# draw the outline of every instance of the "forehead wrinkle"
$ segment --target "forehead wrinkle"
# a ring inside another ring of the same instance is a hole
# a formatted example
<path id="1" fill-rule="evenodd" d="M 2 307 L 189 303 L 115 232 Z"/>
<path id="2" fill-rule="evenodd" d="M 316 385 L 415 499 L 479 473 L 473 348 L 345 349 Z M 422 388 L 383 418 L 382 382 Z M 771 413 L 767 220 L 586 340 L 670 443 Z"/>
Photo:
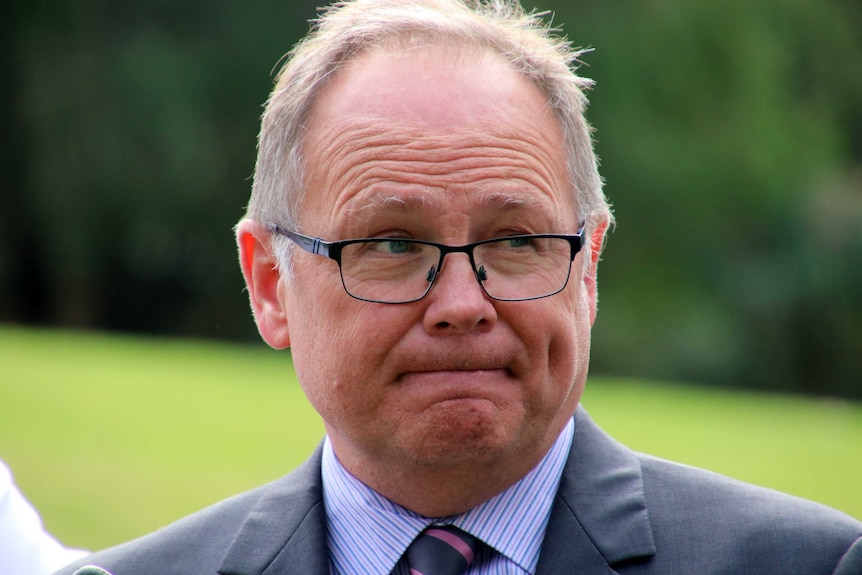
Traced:
<path id="1" fill-rule="evenodd" d="M 552 188 L 562 174 L 566 184 L 564 166 L 557 166 L 561 159 L 553 157 L 532 139 L 522 135 L 496 135 L 481 133 L 459 138 L 460 143 L 454 147 L 451 142 L 453 134 L 438 134 L 408 137 L 402 132 L 365 127 L 354 130 L 349 129 L 331 130 L 327 136 L 319 139 L 309 159 L 315 170 L 333 179 L 332 183 L 343 189 L 352 186 L 361 188 L 378 181 L 407 179 L 426 185 L 443 185 L 447 183 L 469 183 L 488 177 L 496 177 L 520 179 L 540 189 Z"/>
<path id="2" fill-rule="evenodd" d="M 437 203 L 446 203 L 443 197 L 436 197 L 423 193 L 397 194 L 386 194 L 379 191 L 363 201 L 362 205 L 350 208 L 349 212 L 375 211 L 383 209 L 393 209 L 406 212 L 417 207 L 424 208 Z M 530 205 L 532 202 L 526 197 L 512 193 L 496 192 L 480 193 L 478 208 L 492 210 L 510 210 Z"/>

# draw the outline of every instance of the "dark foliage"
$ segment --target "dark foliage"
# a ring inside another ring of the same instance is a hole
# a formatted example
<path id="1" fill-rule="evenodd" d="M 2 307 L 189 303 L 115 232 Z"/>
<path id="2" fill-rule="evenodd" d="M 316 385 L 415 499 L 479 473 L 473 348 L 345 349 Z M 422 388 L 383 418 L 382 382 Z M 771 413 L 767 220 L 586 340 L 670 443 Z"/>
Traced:
<path id="1" fill-rule="evenodd" d="M 581 72 L 598 80 L 589 117 L 596 127 L 603 174 L 619 220 L 600 270 L 602 300 L 595 332 L 594 371 L 862 398 L 862 106 L 862 4 L 850 0 L 689 2 L 682 0 L 544 3 L 575 44 L 594 48 Z M 0 195 L 0 321 L 32 323 L 245 340 L 256 337 L 236 261 L 231 227 L 243 213 L 253 168 L 258 120 L 278 60 L 307 29 L 315 2 L 139 1 L 86 0 L 58 3 L 43 1 L 0 4 Z"/>

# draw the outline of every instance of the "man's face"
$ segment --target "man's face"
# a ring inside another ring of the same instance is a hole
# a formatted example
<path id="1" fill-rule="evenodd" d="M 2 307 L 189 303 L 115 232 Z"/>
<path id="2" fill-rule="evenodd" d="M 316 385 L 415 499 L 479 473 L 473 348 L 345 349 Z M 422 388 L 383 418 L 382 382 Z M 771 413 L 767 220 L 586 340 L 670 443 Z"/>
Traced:
<path id="1" fill-rule="evenodd" d="M 295 368 L 306 394 L 322 416 L 338 457 L 351 472 L 363 478 L 374 470 L 456 469 L 467 463 L 506 473 L 525 474 L 544 454 L 577 407 L 587 372 L 590 328 L 595 307 L 595 289 L 578 255 L 567 288 L 559 295 L 528 302 L 497 302 L 485 297 L 465 254 L 448 254 L 433 290 L 420 302 L 396 305 L 361 302 L 344 293 L 336 262 L 296 250 L 292 277 L 280 280 Z M 368 53 L 341 70 L 318 98 L 311 116 L 303 155 L 307 171 L 307 188 L 300 212 L 301 232 L 328 240 L 374 237 L 414 238 L 455 245 L 514 234 L 577 232 L 577 211 L 568 181 L 560 128 L 541 91 L 492 54 L 420 49 L 397 54 L 382 52 Z"/>

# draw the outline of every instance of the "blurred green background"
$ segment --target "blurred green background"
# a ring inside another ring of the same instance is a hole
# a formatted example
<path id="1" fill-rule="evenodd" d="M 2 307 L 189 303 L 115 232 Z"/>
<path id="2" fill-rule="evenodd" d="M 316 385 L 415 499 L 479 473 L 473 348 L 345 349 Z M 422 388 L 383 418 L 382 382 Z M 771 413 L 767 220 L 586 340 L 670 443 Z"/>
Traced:
<path id="1" fill-rule="evenodd" d="M 593 48 L 580 72 L 597 80 L 588 117 L 597 130 L 597 148 L 619 225 L 610 238 L 601 270 L 601 311 L 595 331 L 594 370 L 602 373 L 861 398 L 860 355 L 862 344 L 862 4 L 857 0 L 619 0 L 549 1 L 543 5 L 575 45 Z M 241 216 L 249 193 L 258 121 L 278 60 L 307 29 L 315 1 L 135 0 L 129 2 L 17 0 L 0 7 L 1 152 L 0 157 L 0 321 L 247 341 L 257 338 L 242 291 L 231 227 Z"/>
<path id="2" fill-rule="evenodd" d="M 71 544 L 97 547 L 134 536 L 219 498 L 285 473 L 317 443 L 323 430 L 293 381 L 289 355 L 263 350 L 248 311 L 231 231 L 248 199 L 259 117 L 279 59 L 306 31 L 316 3 L 311 0 L 241 2 L 203 1 L 11 0 L 0 5 L 0 324 L 42 329 L 4 328 L 0 336 L 0 453 L 57 533 Z M 618 221 L 600 268 L 601 306 L 594 333 L 593 371 L 586 404 L 605 428 L 637 448 L 810 497 L 862 517 L 859 489 L 862 328 L 862 4 L 857 0 L 562 0 L 541 3 L 576 46 L 591 47 L 580 73 L 597 80 L 588 117 L 597 130 L 597 150 Z"/>
<path id="3" fill-rule="evenodd" d="M 218 500 L 278 478 L 304 460 L 322 438 L 323 426 L 295 381 L 289 353 L 273 351 L 260 344 L 234 344 L 6 327 L 0 330 L 0 455 L 10 466 L 23 492 L 38 507 L 48 529 L 67 544 L 95 550 L 142 535 Z M 714 388 L 591 376 L 582 403 L 604 429 L 632 448 L 822 502 L 862 519 L 862 457 L 862 405 L 844 400 L 722 390 Z"/>

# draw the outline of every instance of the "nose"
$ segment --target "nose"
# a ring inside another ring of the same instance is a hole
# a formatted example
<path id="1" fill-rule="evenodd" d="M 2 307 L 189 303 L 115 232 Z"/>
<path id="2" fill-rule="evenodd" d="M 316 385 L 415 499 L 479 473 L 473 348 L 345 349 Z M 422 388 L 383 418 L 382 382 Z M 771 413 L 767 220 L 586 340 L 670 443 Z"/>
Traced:
<path id="1" fill-rule="evenodd" d="M 486 294 L 477 280 L 477 273 L 471 265 L 467 254 L 449 253 L 445 258 L 432 289 L 426 297 L 428 302 L 423 321 L 425 329 L 431 335 L 463 334 L 478 330 L 487 330 L 497 321 L 497 311 L 493 301 Z"/>

